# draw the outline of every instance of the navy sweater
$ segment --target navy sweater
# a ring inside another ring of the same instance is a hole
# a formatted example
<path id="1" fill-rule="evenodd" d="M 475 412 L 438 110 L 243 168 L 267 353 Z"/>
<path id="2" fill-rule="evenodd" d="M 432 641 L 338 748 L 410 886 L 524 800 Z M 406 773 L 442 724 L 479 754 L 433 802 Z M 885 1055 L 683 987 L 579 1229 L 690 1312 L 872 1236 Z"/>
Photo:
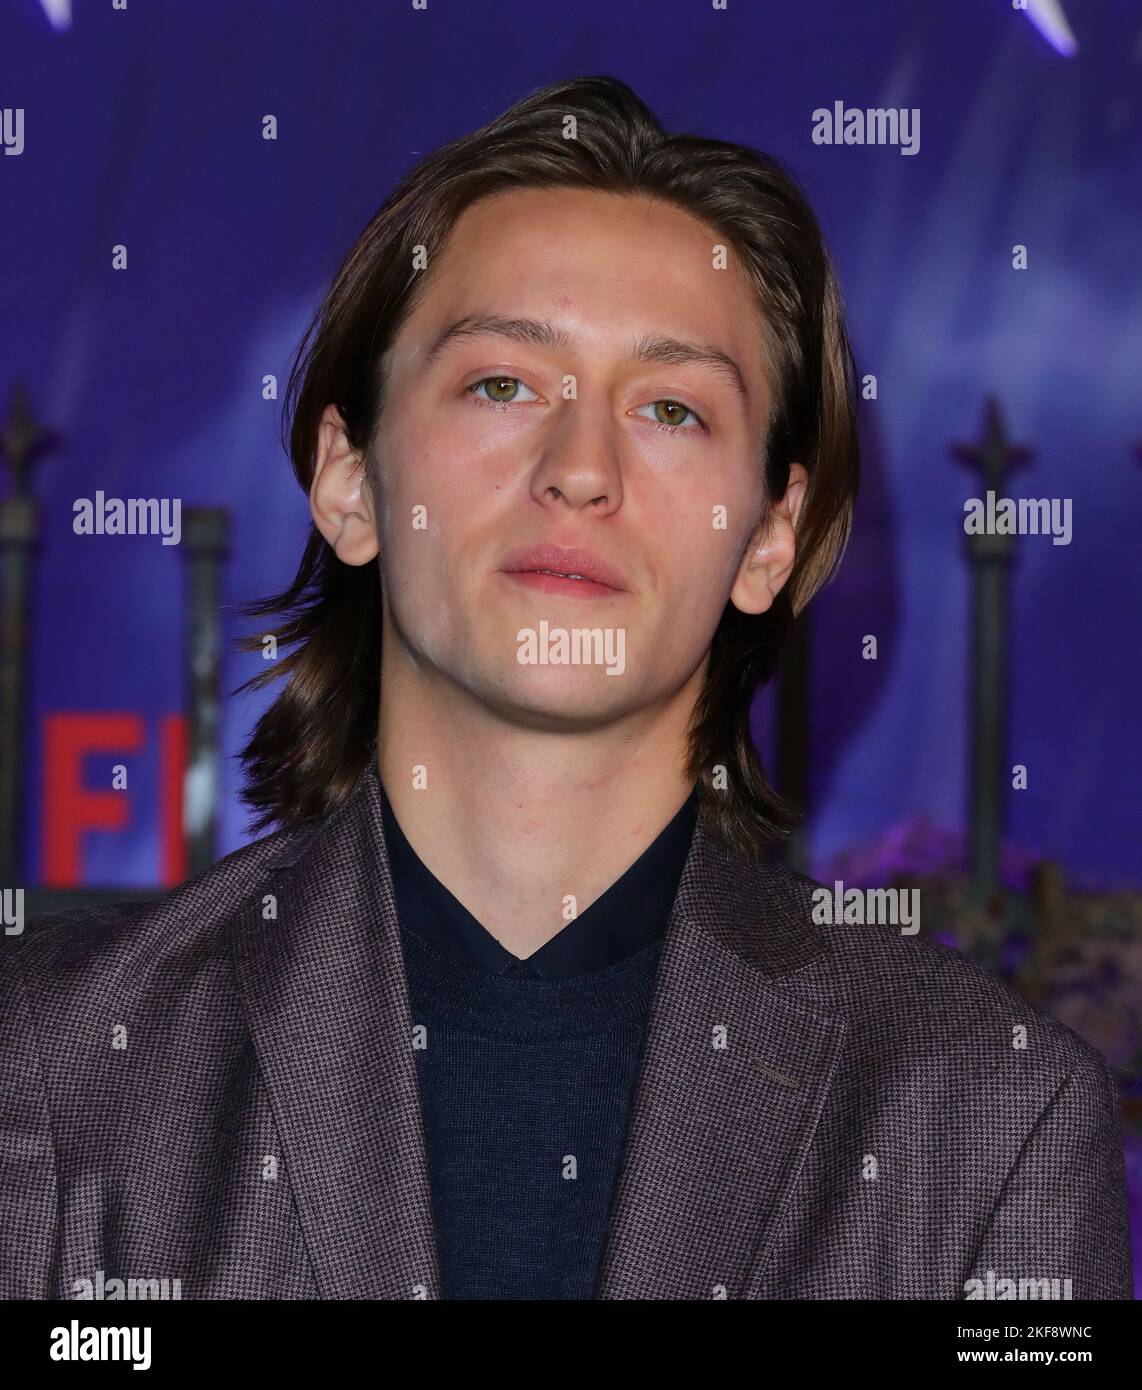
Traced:
<path id="1" fill-rule="evenodd" d="M 396 894 L 412 1013 L 442 1290 L 447 1299 L 589 1299 L 594 1296 L 663 937 L 697 815 L 696 790 L 650 847 L 601 897 L 527 960 L 519 960 L 499 944 L 423 864 L 403 834 L 383 795 L 385 837 Z"/>

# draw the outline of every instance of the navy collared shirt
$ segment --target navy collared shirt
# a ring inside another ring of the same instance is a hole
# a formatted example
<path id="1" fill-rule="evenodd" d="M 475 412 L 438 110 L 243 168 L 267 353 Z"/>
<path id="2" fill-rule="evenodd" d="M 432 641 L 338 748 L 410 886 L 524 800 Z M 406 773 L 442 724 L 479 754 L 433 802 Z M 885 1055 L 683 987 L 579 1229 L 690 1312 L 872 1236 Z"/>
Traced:
<path id="1" fill-rule="evenodd" d="M 402 926 L 418 934 L 442 954 L 485 972 L 516 978 L 558 979 L 602 970 L 635 954 L 664 933 L 697 818 L 699 793 L 697 787 L 644 853 L 600 897 L 530 956 L 522 960 L 508 951 L 426 867 L 404 835 L 382 786 L 384 834 Z"/>

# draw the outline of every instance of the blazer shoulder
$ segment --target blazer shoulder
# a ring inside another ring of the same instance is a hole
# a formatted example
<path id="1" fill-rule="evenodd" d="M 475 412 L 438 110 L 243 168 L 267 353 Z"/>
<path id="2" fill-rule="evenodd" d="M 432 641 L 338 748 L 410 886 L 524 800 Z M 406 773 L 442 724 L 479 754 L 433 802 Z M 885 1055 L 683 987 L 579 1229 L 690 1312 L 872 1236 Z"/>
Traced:
<path id="1" fill-rule="evenodd" d="M 1102 1053 L 1067 1024 L 1019 992 L 1014 983 L 990 971 L 959 948 L 916 929 L 918 922 L 821 922 L 812 917 L 813 907 L 834 890 L 806 875 L 781 868 L 787 892 L 809 916 L 825 947 L 803 982 L 819 999 L 878 1027 L 887 1021 L 915 1037 L 942 1039 L 945 1046 L 1003 1033 L 1009 1049 L 1032 1048 L 1055 1076 L 1114 1078 L 1112 1068 Z"/>
<path id="2" fill-rule="evenodd" d="M 180 957 L 208 958 L 225 950 L 229 924 L 246 905 L 257 900 L 280 856 L 310 827 L 291 827 L 274 831 L 233 851 L 153 900 L 132 900 L 81 906 L 29 918 L 19 935 L 8 937 L 0 946 L 0 994 L 23 989 L 34 1006 L 40 999 L 57 1000 L 74 988 L 155 976 L 156 965 L 172 964 Z"/>

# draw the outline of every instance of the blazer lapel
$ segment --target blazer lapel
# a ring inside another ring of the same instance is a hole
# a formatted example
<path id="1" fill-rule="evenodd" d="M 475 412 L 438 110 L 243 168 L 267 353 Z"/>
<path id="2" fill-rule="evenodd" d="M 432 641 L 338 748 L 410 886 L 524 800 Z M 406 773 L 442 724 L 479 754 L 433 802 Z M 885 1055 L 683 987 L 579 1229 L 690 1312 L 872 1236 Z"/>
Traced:
<path id="1" fill-rule="evenodd" d="M 708 1299 L 741 1297 L 750 1274 L 761 1266 L 815 1133 L 843 1047 L 846 1022 L 808 1005 L 773 982 L 808 963 L 826 948 L 786 872 L 771 865 L 748 863 L 724 852 L 697 824 L 667 929 L 596 1297 L 606 1299 Z"/>
<path id="2" fill-rule="evenodd" d="M 439 1281 L 410 1015 L 395 904 L 384 837 L 375 752 L 350 797 L 331 815 L 287 843 L 254 900 L 243 909 L 235 937 L 235 968 L 282 1145 L 284 1166 L 296 1202 L 321 1297 L 367 1299 L 439 1298 Z M 277 920 L 263 920 L 264 894 L 276 898 Z"/>

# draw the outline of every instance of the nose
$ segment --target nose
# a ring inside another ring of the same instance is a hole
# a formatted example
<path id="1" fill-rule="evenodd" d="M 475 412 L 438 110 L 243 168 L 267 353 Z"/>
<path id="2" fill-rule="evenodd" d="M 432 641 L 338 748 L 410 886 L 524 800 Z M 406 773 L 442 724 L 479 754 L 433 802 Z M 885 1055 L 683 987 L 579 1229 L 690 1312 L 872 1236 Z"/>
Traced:
<path id="1" fill-rule="evenodd" d="M 533 474 L 531 490 L 535 500 L 547 505 L 561 500 L 574 509 L 608 514 L 622 505 L 622 477 L 616 430 L 606 400 L 589 400 L 581 396 L 567 401 L 552 431 L 542 442 L 541 453 Z"/>

